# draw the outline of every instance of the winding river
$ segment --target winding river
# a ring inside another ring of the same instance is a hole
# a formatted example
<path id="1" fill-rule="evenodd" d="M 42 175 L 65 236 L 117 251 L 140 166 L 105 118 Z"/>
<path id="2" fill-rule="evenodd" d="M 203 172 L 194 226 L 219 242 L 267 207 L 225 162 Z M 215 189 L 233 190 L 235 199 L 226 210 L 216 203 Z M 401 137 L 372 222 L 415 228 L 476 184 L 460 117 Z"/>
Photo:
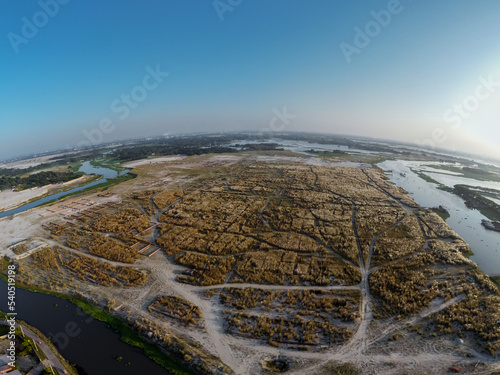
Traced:
<path id="1" fill-rule="evenodd" d="M 119 335 L 109 328 L 107 324 L 90 318 L 70 302 L 53 296 L 17 289 L 18 318 L 26 321 L 53 339 L 58 346 L 62 355 L 72 363 L 76 363 L 82 375 L 120 374 L 125 375 L 148 374 L 169 374 L 166 370 L 147 358 L 142 351 L 120 341 Z M 396 185 L 405 189 L 421 206 L 430 208 L 442 205 L 449 209 L 450 217 L 447 221 L 448 225 L 460 235 L 471 247 L 475 254 L 472 258 L 486 274 L 500 274 L 500 233 L 489 231 L 482 227 L 481 220 L 485 218 L 479 211 L 467 208 L 462 199 L 451 193 L 437 189 L 437 185 L 426 182 L 411 170 L 413 168 L 424 169 L 422 162 L 394 160 L 378 164 Z M 115 177 L 119 174 L 111 169 L 94 167 L 87 160 L 79 170 L 85 173 L 103 175 L 101 179 L 67 191 L 59 192 L 11 210 L 0 213 L 0 219 L 29 209 L 50 201 L 101 183 Z M 490 183 L 461 178 L 452 174 L 444 175 L 427 168 L 430 176 L 444 185 L 451 186 L 457 183 L 463 183 L 474 186 L 484 186 L 500 190 L 500 183 Z M 0 280 L 0 309 L 6 312 L 7 292 L 6 284 Z M 69 322 L 79 334 L 69 337 L 66 333 Z M 294 145 L 296 151 L 306 151 L 304 145 Z M 118 357 L 124 358 L 118 361 Z"/>
<path id="2" fill-rule="evenodd" d="M 120 340 L 120 335 L 112 330 L 106 323 L 96 320 L 84 313 L 77 306 L 66 300 L 49 295 L 29 291 L 17 288 L 16 293 L 16 305 L 17 319 L 22 320 L 37 328 L 47 336 L 51 338 L 62 355 L 72 364 L 76 364 L 80 375 L 102 375 L 117 374 L 126 375 L 149 374 L 170 374 L 165 369 L 148 358 L 141 349 L 130 346 Z M 0 310 L 7 311 L 7 284 L 0 279 Z M 117 360 L 120 356 L 124 359 Z"/>
<path id="3" fill-rule="evenodd" d="M 115 178 L 120 175 L 120 176 L 129 172 L 129 170 L 122 171 L 120 174 L 115 171 L 107 168 L 96 167 L 92 166 L 88 160 L 81 165 L 78 171 L 90 174 L 103 175 L 100 179 L 78 187 L 68 190 L 55 193 L 10 210 L 0 212 L 0 219 L 6 217 L 22 212 L 41 205 L 52 200 L 61 198 L 68 195 L 85 189 L 105 182 L 109 179 Z"/>
<path id="4" fill-rule="evenodd" d="M 500 233 L 488 230 L 481 225 L 481 220 L 488 219 L 477 210 L 466 207 L 463 199 L 451 193 L 438 189 L 436 184 L 427 182 L 414 173 L 411 169 L 432 170 L 422 165 L 434 164 L 429 162 L 390 160 L 377 165 L 384 170 L 392 182 L 398 186 L 404 188 L 415 201 L 424 207 L 430 208 L 442 205 L 448 209 L 450 216 L 446 221 L 449 226 L 469 244 L 475 255 L 470 258 L 488 275 L 500 275 Z M 432 178 L 442 184 L 451 187 L 457 184 L 465 184 L 471 186 L 480 186 L 500 190 L 500 182 L 480 181 L 454 175 L 449 173 L 445 174 L 432 172 L 425 172 Z"/>
<path id="5" fill-rule="evenodd" d="M 81 311 L 77 306 L 66 300 L 54 296 L 29 291 L 17 288 L 16 293 L 16 305 L 17 319 L 25 321 L 38 329 L 53 341 L 63 356 L 72 364 L 76 364 L 80 375 L 104 375 L 115 374 L 126 375 L 149 374 L 156 375 L 171 374 L 146 356 L 142 350 L 131 346 L 121 341 L 119 334 L 115 332 L 105 323 L 94 319 Z M 107 168 L 93 167 L 88 160 L 78 170 L 90 174 L 103 175 L 101 179 L 73 189 L 53 194 L 17 208 L 0 214 L 0 218 L 22 212 L 51 200 L 63 197 L 74 192 L 105 182 L 109 179 L 128 173 L 128 169 L 119 174 L 115 171 Z M 0 279 L 0 310 L 7 311 L 7 284 Z"/>

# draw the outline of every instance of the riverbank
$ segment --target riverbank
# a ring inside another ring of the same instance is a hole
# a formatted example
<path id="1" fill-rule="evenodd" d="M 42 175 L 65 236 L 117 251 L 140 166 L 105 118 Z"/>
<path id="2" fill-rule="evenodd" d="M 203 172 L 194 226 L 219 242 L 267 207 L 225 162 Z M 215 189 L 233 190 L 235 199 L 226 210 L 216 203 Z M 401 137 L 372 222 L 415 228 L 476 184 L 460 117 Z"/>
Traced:
<path id="1" fill-rule="evenodd" d="M 164 368 L 172 375 L 192 375 L 193 373 L 186 367 L 180 363 L 184 355 L 180 348 L 180 357 L 177 362 L 169 356 L 175 356 L 176 353 L 167 354 L 160 349 L 155 343 L 148 342 L 146 338 L 134 330 L 134 328 L 119 318 L 114 316 L 98 307 L 94 304 L 85 300 L 83 296 L 74 296 L 39 288 L 34 286 L 17 283 L 16 287 L 32 292 L 48 295 L 68 301 L 81 309 L 86 314 L 95 319 L 106 323 L 116 332 L 120 335 L 120 340 L 127 344 L 142 350 L 146 356 Z M 5 261 L 3 264 L 1 278 L 6 283 L 7 277 L 4 272 L 5 266 Z M 49 338 L 45 339 L 56 350 Z M 65 359 L 58 353 L 60 358 Z"/>
<path id="2" fill-rule="evenodd" d="M 36 345 L 41 352 L 37 354 L 40 360 L 49 359 L 54 366 L 64 369 L 68 374 L 73 375 L 79 375 L 77 371 L 59 352 L 48 337 L 47 337 L 40 331 L 36 328 L 21 320 L 16 321 L 17 326 L 22 326 L 25 334 L 34 341 L 38 341 L 33 345 Z M 6 318 L 7 314 L 0 310 L 0 318 Z"/>
<path id="3" fill-rule="evenodd" d="M 474 254 L 469 258 L 474 262 L 488 275 L 497 275 L 500 264 L 500 233 L 488 230 L 482 226 L 482 220 L 487 218 L 482 212 L 467 206 L 463 198 L 452 192 L 438 188 L 445 183 L 451 190 L 451 186 L 469 183 L 466 179 L 453 175 L 432 173 L 431 181 L 423 177 L 425 172 L 417 173 L 424 167 L 429 168 L 428 163 L 424 161 L 393 160 L 378 164 L 386 173 L 391 181 L 408 192 L 410 196 L 422 206 L 430 209 L 441 206 L 445 207 L 450 216 L 446 218 L 446 223 L 462 238 L 469 244 Z M 477 187 L 466 185 L 474 192 L 495 188 L 495 185 L 491 186 L 483 182 L 470 180 L 471 184 L 478 184 Z M 436 168 L 435 163 L 431 167 Z"/>
<path id="4" fill-rule="evenodd" d="M 484 216 L 493 221 L 497 221 L 500 220 L 500 206 L 491 200 L 483 196 L 479 190 L 475 189 L 475 190 L 466 185 L 456 185 L 453 190 L 453 192 L 464 200 L 467 207 L 471 209 L 476 209 L 480 211 Z"/>
<path id="5" fill-rule="evenodd" d="M 500 291 L 500 276 L 490 276 L 490 278 L 492 281 L 498 288 Z"/>
<path id="6" fill-rule="evenodd" d="M 429 183 L 436 184 L 438 189 L 449 192 L 453 192 L 453 189 L 435 180 L 426 174 L 420 171 L 413 168 L 409 169 L 418 176 L 425 181 Z"/>
<path id="7" fill-rule="evenodd" d="M 23 190 L 24 191 L 14 192 L 10 190 L 0 191 L 0 213 L 17 208 L 44 198 L 54 194 L 56 192 L 64 192 L 93 182 L 98 180 L 103 176 L 95 175 L 84 175 L 74 180 L 59 184 L 52 184 L 41 187 Z"/>
<path id="8" fill-rule="evenodd" d="M 100 159 L 94 159 L 90 161 L 90 164 L 95 167 L 104 168 L 110 169 L 116 171 L 118 174 L 126 170 L 127 168 L 122 167 L 119 165 L 123 162 L 121 160 L 115 159 L 106 158 L 102 158 Z"/>
<path id="9" fill-rule="evenodd" d="M 87 188 L 68 194 L 61 198 L 65 199 L 73 196 L 82 194 L 87 193 L 91 191 L 97 190 L 101 191 L 106 189 L 111 186 L 127 181 L 134 179 L 138 176 L 130 172 L 128 173 L 117 177 L 113 179 L 108 179 L 104 182 L 96 185 L 90 186 Z M 47 205 L 61 200 L 57 198 L 46 202 L 40 205 L 41 206 Z"/>
<path id="10" fill-rule="evenodd" d="M 498 170 L 496 170 L 489 168 L 491 170 L 475 168 L 465 166 L 445 165 L 428 165 L 429 167 L 453 173 L 465 178 L 470 179 L 481 181 L 491 181 L 500 182 L 500 175 L 498 174 Z"/>

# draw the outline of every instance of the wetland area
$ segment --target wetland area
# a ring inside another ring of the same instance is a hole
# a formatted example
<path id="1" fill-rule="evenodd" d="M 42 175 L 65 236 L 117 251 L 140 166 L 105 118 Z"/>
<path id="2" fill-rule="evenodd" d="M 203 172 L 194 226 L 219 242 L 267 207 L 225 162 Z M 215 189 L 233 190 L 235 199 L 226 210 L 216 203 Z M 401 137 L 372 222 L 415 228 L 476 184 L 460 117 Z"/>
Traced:
<path id="1" fill-rule="evenodd" d="M 499 234 L 481 227 L 482 214 L 465 206 L 461 197 L 437 187 L 471 182 L 453 172 L 445 173 L 429 161 L 385 160 L 387 153 L 311 143 L 282 143 L 284 150 L 251 151 L 148 159 L 124 163 L 134 169 L 117 171 L 85 161 L 79 170 L 100 175 L 102 179 L 30 203 L 2 220 L 3 234 L 1 242 L 5 259 L 17 266 L 19 284 L 82 299 L 129 326 L 146 341 L 164 349 L 165 358 L 172 357 L 171 371 L 182 373 L 230 374 L 265 373 L 278 365 L 291 374 L 304 373 L 326 374 L 333 369 L 352 366 L 363 373 L 374 371 L 397 374 L 413 369 L 417 362 L 408 362 L 408 356 L 417 359 L 419 366 L 430 374 L 439 373 L 454 365 L 493 371 L 500 343 L 500 299 L 497 287 L 482 272 L 494 276 L 499 268 Z M 124 344 L 108 325 L 78 314 L 71 302 L 49 295 L 19 290 L 20 316 L 57 342 L 67 320 L 76 319 L 82 333 L 58 348 L 67 359 L 89 374 L 97 375 L 122 365 L 124 374 L 148 368 L 151 374 L 164 372 L 139 349 Z M 450 215 L 446 222 L 428 208 L 445 206 Z M 103 179 L 111 179 L 131 173 L 135 178 L 103 186 Z M 498 189 L 499 182 L 475 181 L 471 186 Z M 87 357 L 99 358 L 100 367 L 85 361 Z M 89 344 L 95 336 L 103 337 L 102 345 Z M 417 173 L 425 173 L 437 183 L 428 182 Z"/>

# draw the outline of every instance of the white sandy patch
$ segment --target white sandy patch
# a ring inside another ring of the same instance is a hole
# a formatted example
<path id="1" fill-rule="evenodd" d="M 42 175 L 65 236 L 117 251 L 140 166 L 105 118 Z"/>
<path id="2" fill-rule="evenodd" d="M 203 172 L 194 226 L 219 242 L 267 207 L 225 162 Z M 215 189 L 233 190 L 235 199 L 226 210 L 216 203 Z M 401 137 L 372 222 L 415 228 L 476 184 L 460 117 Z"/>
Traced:
<path id="1" fill-rule="evenodd" d="M 342 160 L 329 160 L 315 157 L 299 156 L 288 156 L 276 155 L 272 156 L 266 155 L 258 155 L 253 159 L 257 162 L 276 162 L 299 163 L 308 165 L 323 166 L 338 167 L 361 168 L 369 168 L 372 166 L 370 164 L 359 162 L 354 162 Z"/>
<path id="2" fill-rule="evenodd" d="M 0 219 L 0 225 L 2 229 L 2 234 L 0 237 L 0 255 L 5 255 L 9 246 L 10 246 L 23 240 L 30 239 L 40 238 L 47 235 L 47 232 L 43 229 L 41 227 L 38 214 L 35 215 L 30 211 L 19 214 L 12 217 Z"/>
<path id="3" fill-rule="evenodd" d="M 43 195 L 49 192 L 50 190 L 55 189 L 66 187 L 74 184 L 81 183 L 88 179 L 92 178 L 92 176 L 85 175 L 76 179 L 59 184 L 54 184 L 28 189 L 18 192 L 14 192 L 10 190 L 0 191 L 0 211 L 2 211 L 17 207 L 28 201 L 32 199 Z"/>
<path id="4" fill-rule="evenodd" d="M 20 192 L 14 192 L 9 190 L 0 192 L 0 210 L 5 210 L 16 207 L 29 200 L 37 197 L 47 193 L 51 185 L 48 186 L 30 189 L 25 190 Z"/>
<path id="5" fill-rule="evenodd" d="M 62 153 L 33 158 L 15 161 L 10 163 L 0 163 L 0 168 L 11 169 L 24 169 L 53 161 L 52 159 L 56 157 L 72 154 L 76 152 L 69 152 L 67 153 Z"/>
<path id="6" fill-rule="evenodd" d="M 222 154 L 220 155 L 216 155 L 212 156 L 207 160 L 214 161 L 219 161 L 224 162 L 222 161 L 229 162 L 235 162 L 240 160 L 242 156 L 238 155 L 226 155 Z"/>
<path id="7" fill-rule="evenodd" d="M 28 239 L 26 242 L 28 250 L 20 254 L 16 254 L 12 251 L 14 247 L 15 246 L 11 246 L 4 254 L 12 260 L 18 260 L 26 257 L 31 255 L 37 251 L 46 247 L 47 247 L 47 243 L 43 241 L 37 240 L 30 241 Z"/>
<path id="8" fill-rule="evenodd" d="M 174 156 L 172 157 L 163 157 L 144 159 L 128 162 L 121 165 L 122 167 L 129 168 L 134 168 L 138 166 L 144 165 L 161 163 L 174 161 L 181 160 L 185 158 L 184 156 Z"/>

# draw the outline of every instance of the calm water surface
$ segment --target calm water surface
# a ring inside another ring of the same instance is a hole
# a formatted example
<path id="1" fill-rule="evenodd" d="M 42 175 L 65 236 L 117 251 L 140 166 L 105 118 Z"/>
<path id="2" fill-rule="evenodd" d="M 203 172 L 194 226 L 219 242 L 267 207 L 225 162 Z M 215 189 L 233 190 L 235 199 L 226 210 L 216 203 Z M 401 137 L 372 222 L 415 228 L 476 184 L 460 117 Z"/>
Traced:
<path id="1" fill-rule="evenodd" d="M 420 166 L 430 162 L 420 162 L 395 160 L 397 161 L 388 161 L 378 164 L 387 174 L 391 181 L 406 190 L 413 199 L 423 207 L 430 208 L 442 205 L 449 209 L 450 217 L 445 222 L 470 245 L 475 255 L 470 258 L 486 273 L 492 275 L 500 275 L 500 233 L 487 230 L 481 225 L 481 220 L 488 219 L 477 210 L 467 208 L 463 200 L 454 194 L 437 189 L 437 185 L 424 181 L 409 169 L 421 169 Z M 432 178 L 447 186 L 451 187 L 456 184 L 466 184 L 472 186 L 480 186 L 500 190 L 500 183 L 474 180 L 452 175 L 445 175 L 434 173 L 428 173 Z M 399 175 L 403 172 L 407 177 Z"/>
<path id="2" fill-rule="evenodd" d="M 85 314 L 75 305 L 63 299 L 44 294 L 32 292 L 17 288 L 16 293 L 16 305 L 17 319 L 23 320 L 35 327 L 47 336 L 51 338 L 61 353 L 70 363 L 77 364 L 81 375 L 108 375 L 112 374 L 129 375 L 146 374 L 157 375 L 170 374 L 165 369 L 151 360 L 139 349 L 120 341 L 120 335 L 108 327 L 107 323 L 96 320 Z M 7 311 L 7 284 L 0 279 L 0 310 Z M 71 337 L 65 332 L 69 323 L 72 327 L 69 332 L 77 332 L 78 335 Z M 123 357 L 122 362 L 114 359 L 119 356 Z"/>
<path id="3" fill-rule="evenodd" d="M 171 374 L 147 357 L 142 350 L 131 346 L 120 341 L 120 335 L 112 330 L 106 323 L 98 321 L 85 314 L 75 305 L 63 299 L 44 294 L 32 292 L 17 288 L 16 293 L 16 306 L 17 318 L 25 321 L 38 329 L 53 340 L 60 352 L 70 363 L 77 364 L 80 375 L 108 375 L 113 374 L 128 375 L 147 374 L 156 375 Z M 119 175 L 116 171 L 107 168 L 93 167 L 88 161 L 83 163 L 79 171 L 89 174 L 98 174 L 104 176 L 101 179 L 77 188 L 51 195 L 20 207 L 16 209 L 0 213 L 0 218 L 28 210 L 46 202 L 106 181 Z M 7 311 L 7 285 L 0 278 L 0 310 Z M 74 327 L 68 332 L 77 331 L 78 335 L 71 337 L 65 333 L 68 323 Z M 115 359 L 120 356 L 124 358 L 120 362 Z M 128 173 L 127 169 L 119 174 Z"/>
<path id="4" fill-rule="evenodd" d="M 93 174 L 100 175 L 104 176 L 100 179 L 76 188 L 71 189 L 66 191 L 55 193 L 51 195 L 21 206 L 20 207 L 2 212 L 0 212 L 0 218 L 8 217 L 14 214 L 26 211 L 30 209 L 41 205 L 52 200 L 61 198 L 65 196 L 82 190 L 92 186 L 106 182 L 108 178 L 109 179 L 115 178 L 119 175 L 122 175 L 128 173 L 128 170 L 124 171 L 119 174 L 116 171 L 106 168 L 95 167 L 91 165 L 89 161 L 85 161 L 82 165 L 78 171 L 83 172 L 87 174 Z"/>

